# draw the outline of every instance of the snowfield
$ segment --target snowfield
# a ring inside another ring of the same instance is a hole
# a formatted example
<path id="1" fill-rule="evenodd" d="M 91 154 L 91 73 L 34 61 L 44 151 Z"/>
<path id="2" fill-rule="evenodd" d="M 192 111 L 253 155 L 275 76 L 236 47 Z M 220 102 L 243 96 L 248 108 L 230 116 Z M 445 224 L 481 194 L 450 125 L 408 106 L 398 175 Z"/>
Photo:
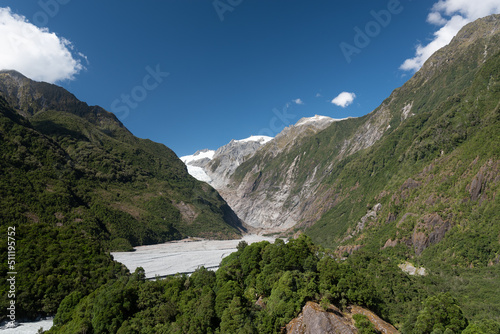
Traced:
<path id="1" fill-rule="evenodd" d="M 205 183 L 210 183 L 213 181 L 212 180 L 202 167 L 194 166 L 190 165 L 186 165 L 188 170 L 188 173 L 195 178 L 200 181 L 207 182 Z"/>
<path id="2" fill-rule="evenodd" d="M 243 240 L 249 244 L 265 240 L 270 242 L 274 242 L 274 238 L 266 237 L 258 235 L 246 235 L 242 239 L 230 240 L 203 240 L 205 239 L 175 241 L 162 244 L 136 247 L 134 252 L 115 252 L 111 253 L 115 260 L 123 264 L 133 273 L 137 267 L 144 267 L 146 278 L 163 277 L 180 273 L 191 273 L 203 266 L 208 269 L 215 270 L 218 268 L 222 259 L 236 250 L 238 243 Z"/>
<path id="3" fill-rule="evenodd" d="M 199 160 L 206 159 L 212 160 L 215 153 L 215 151 L 214 150 L 210 150 L 206 149 L 208 150 L 203 150 L 199 151 L 192 155 L 189 155 L 180 157 L 181 161 L 183 161 L 186 165 L 190 163 L 191 162 Z"/>
<path id="4" fill-rule="evenodd" d="M 257 142 L 263 145 L 274 139 L 273 137 L 265 136 L 253 136 L 253 135 L 245 139 L 239 140 L 234 140 L 234 142 Z"/>

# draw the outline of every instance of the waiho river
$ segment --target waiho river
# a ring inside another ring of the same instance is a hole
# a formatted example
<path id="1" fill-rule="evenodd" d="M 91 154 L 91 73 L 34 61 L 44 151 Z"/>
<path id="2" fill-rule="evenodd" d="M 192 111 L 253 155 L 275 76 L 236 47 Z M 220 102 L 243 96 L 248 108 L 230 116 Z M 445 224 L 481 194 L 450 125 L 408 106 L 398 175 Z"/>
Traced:
<path id="1" fill-rule="evenodd" d="M 242 239 L 230 240 L 221 240 L 187 239 L 178 241 L 174 241 L 161 244 L 135 247 L 135 252 L 115 252 L 111 253 L 115 260 L 123 264 L 133 273 L 137 267 L 144 267 L 146 278 L 151 279 L 158 277 L 160 278 L 179 273 L 184 273 L 188 274 L 203 266 L 208 269 L 215 270 L 219 267 L 221 260 L 226 256 L 237 250 L 238 243 L 243 240 L 249 244 L 266 240 L 273 243 L 275 238 L 258 235 L 246 235 Z"/>

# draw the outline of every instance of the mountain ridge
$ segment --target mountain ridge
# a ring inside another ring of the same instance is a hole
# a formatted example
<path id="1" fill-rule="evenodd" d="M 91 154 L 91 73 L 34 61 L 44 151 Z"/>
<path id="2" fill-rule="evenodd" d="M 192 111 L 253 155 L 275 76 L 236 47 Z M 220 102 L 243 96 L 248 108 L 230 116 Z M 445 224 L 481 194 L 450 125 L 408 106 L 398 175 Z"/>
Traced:
<path id="1" fill-rule="evenodd" d="M 71 292 L 85 295 L 107 281 L 125 273 L 126 269 L 112 260 L 108 250 L 131 250 L 135 245 L 155 244 L 190 236 L 218 239 L 238 238 L 246 230 L 234 212 L 213 188 L 192 178 L 174 152 L 164 145 L 133 136 L 114 115 L 99 107 L 89 106 L 61 87 L 31 80 L 14 71 L 1 71 L 0 76 L 0 157 L 0 205 L 1 229 L 6 231 L 8 226 L 15 226 L 21 264 L 17 265 L 17 315 L 21 318 L 55 314 L 60 302 Z M 7 248 L 1 247 L 1 255 L 7 257 Z M 3 274 L 7 274 L 7 267 L 2 265 L 0 269 Z M 39 248 L 48 249 L 47 253 L 33 251 Z M 5 311 L 7 298 L 0 303 Z M 1 285 L 1 293 L 7 293 L 5 285 Z"/>
<path id="2" fill-rule="evenodd" d="M 478 70 L 482 66 L 499 51 L 498 23 L 500 16 L 494 15 L 467 25 L 461 30 L 448 46 L 439 51 L 428 60 L 420 71 L 401 87 L 396 89 L 382 104 L 371 113 L 360 118 L 343 120 L 318 133 L 315 140 L 310 135 L 307 145 L 290 145 L 288 151 L 260 150 L 236 170 L 227 189 L 220 189 L 222 194 L 243 220 L 249 222 L 248 216 L 254 216 L 254 208 L 259 207 L 259 212 L 269 212 L 260 218 L 249 223 L 253 226 L 274 226 L 281 230 L 285 230 L 295 224 L 302 227 L 311 226 L 340 201 L 344 195 L 327 186 L 329 175 L 336 166 L 342 166 L 342 161 L 371 147 L 383 137 L 395 131 L 423 112 L 434 109 L 447 98 L 466 88 L 472 81 Z M 321 154 L 312 158 L 308 152 L 322 150 Z M 367 211 L 358 213 L 359 220 Z M 286 175 L 294 176 L 287 180 Z M 279 189 L 287 189 L 280 193 Z"/>

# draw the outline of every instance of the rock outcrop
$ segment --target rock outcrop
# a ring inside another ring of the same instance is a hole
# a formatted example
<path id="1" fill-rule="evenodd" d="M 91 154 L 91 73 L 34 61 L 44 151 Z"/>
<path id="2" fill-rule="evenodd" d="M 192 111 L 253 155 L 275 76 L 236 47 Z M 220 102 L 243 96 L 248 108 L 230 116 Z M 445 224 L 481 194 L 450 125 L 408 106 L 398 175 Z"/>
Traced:
<path id="1" fill-rule="evenodd" d="M 450 222 L 444 220 L 437 214 L 431 214 L 423 217 L 421 221 L 416 224 L 412 237 L 412 242 L 416 254 L 419 255 L 428 247 L 433 244 L 437 243 L 443 239 L 446 233 L 451 227 Z"/>
<path id="2" fill-rule="evenodd" d="M 323 310 L 319 304 L 312 302 L 308 302 L 303 308 L 301 314 L 290 322 L 286 327 L 286 334 L 315 334 L 319 333 L 330 334 L 335 334 L 339 333 L 346 334 L 353 334 L 358 333 L 358 331 L 348 318 L 344 316 L 341 312 L 337 311 L 328 312 Z"/>
<path id="3" fill-rule="evenodd" d="M 393 326 L 383 320 L 371 311 L 358 306 L 350 306 L 346 312 L 341 312 L 339 309 L 332 305 L 325 311 L 320 305 L 314 302 L 307 302 L 299 316 L 288 323 L 286 327 L 286 334 L 293 334 L 355 334 L 359 332 L 354 323 L 356 322 L 352 319 L 352 315 L 359 314 L 365 315 L 370 322 L 374 325 L 374 327 L 378 332 L 388 334 L 395 334 L 399 333 Z"/>

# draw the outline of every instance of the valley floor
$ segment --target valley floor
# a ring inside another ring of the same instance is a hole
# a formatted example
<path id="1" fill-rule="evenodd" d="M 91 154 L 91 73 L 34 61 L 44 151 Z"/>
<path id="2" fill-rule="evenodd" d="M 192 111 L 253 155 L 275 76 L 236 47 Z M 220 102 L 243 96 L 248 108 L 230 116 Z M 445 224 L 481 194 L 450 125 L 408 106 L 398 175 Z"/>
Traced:
<path id="1" fill-rule="evenodd" d="M 111 253 L 115 260 L 123 264 L 133 273 L 137 267 L 142 267 L 145 271 L 146 278 L 164 277 L 178 273 L 184 273 L 188 274 L 193 272 L 198 268 L 203 266 L 208 269 L 215 270 L 219 267 L 221 260 L 226 256 L 237 250 L 238 242 L 245 241 L 249 244 L 266 240 L 270 242 L 274 242 L 274 238 L 254 234 L 244 235 L 243 239 L 226 240 L 186 239 L 178 241 L 169 242 L 162 244 L 134 247 L 135 252 L 115 252 Z"/>

